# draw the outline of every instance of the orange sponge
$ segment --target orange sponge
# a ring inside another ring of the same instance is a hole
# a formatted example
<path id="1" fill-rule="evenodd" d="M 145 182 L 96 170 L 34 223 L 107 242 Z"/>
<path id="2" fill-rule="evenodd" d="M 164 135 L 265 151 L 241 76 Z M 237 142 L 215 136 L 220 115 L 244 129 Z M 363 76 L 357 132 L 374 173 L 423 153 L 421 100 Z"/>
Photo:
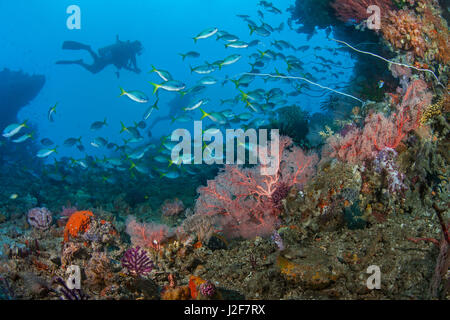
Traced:
<path id="1" fill-rule="evenodd" d="M 198 287 L 203 283 L 207 281 L 197 276 L 191 275 L 188 286 L 190 290 L 191 296 L 194 299 L 196 299 L 198 295 Z"/>
<path id="2" fill-rule="evenodd" d="M 64 240 L 66 243 L 69 239 L 69 234 L 73 237 L 77 237 L 79 232 L 84 232 L 88 230 L 90 225 L 91 217 L 93 217 L 93 213 L 90 211 L 77 211 L 71 215 L 65 227 L 64 232 Z"/>

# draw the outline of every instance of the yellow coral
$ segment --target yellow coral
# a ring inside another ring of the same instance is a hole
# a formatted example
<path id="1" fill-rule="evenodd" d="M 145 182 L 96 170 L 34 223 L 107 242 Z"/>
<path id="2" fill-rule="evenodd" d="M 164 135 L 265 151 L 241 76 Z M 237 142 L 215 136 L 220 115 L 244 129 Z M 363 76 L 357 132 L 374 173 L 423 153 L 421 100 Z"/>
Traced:
<path id="1" fill-rule="evenodd" d="M 161 299 L 164 300 L 186 300 L 190 299 L 190 291 L 188 286 L 181 286 L 183 287 L 167 288 L 161 295 Z"/>
<path id="2" fill-rule="evenodd" d="M 334 133 L 329 126 L 325 126 L 325 131 L 321 131 L 319 132 L 320 136 L 321 136 L 325 139 L 333 135 L 334 135 Z"/>
<path id="3" fill-rule="evenodd" d="M 278 256 L 277 259 L 277 265 L 280 267 L 281 273 L 286 275 L 290 277 L 296 277 L 297 275 L 296 269 L 297 269 L 296 265 L 287 259 L 281 256 Z"/>
<path id="4" fill-rule="evenodd" d="M 422 125 L 426 125 L 430 120 L 442 114 L 442 105 L 444 100 L 442 99 L 436 103 L 426 108 L 423 113 L 420 121 Z"/>

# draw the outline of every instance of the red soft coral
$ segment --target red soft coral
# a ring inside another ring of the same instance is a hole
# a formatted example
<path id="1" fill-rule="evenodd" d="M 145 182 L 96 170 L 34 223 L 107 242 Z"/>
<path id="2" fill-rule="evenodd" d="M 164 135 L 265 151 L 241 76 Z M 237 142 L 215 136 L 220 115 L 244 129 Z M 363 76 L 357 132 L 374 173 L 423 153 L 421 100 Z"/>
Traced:
<path id="1" fill-rule="evenodd" d="M 368 6 L 375 5 L 379 7 L 381 11 L 382 17 L 384 17 L 386 13 L 393 9 L 393 5 L 391 0 L 337 0 L 330 5 L 334 8 L 339 19 L 345 22 L 353 20 L 359 23 L 366 19 L 371 15 L 367 12 Z"/>

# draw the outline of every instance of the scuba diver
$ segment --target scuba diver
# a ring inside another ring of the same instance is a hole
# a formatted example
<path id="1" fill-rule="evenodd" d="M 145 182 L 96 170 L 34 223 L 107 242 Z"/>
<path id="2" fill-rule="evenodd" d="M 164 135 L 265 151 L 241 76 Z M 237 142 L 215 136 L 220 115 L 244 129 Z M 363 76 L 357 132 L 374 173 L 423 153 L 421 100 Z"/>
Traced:
<path id="1" fill-rule="evenodd" d="M 67 50 L 84 50 L 88 51 L 94 60 L 92 64 L 86 64 L 82 59 L 76 60 L 57 61 L 56 64 L 77 64 L 94 74 L 99 72 L 109 65 L 114 65 L 118 70 L 125 69 L 139 74 L 141 71 L 137 66 L 136 55 L 141 55 L 143 48 L 140 41 L 121 41 L 117 35 L 116 38 L 116 43 L 100 49 L 98 50 L 98 54 L 93 51 L 90 46 L 74 41 L 65 41 L 63 44 L 62 49 Z M 117 77 L 121 76 L 118 71 L 116 73 Z"/>
<path id="2" fill-rule="evenodd" d="M 151 131 L 156 124 L 165 121 L 170 121 L 182 114 L 184 114 L 183 107 L 187 106 L 191 100 L 192 99 L 186 96 L 175 96 L 167 105 L 168 111 L 167 115 L 163 116 L 159 116 L 155 117 L 149 125 L 149 129 L 148 133 L 151 134 Z"/>

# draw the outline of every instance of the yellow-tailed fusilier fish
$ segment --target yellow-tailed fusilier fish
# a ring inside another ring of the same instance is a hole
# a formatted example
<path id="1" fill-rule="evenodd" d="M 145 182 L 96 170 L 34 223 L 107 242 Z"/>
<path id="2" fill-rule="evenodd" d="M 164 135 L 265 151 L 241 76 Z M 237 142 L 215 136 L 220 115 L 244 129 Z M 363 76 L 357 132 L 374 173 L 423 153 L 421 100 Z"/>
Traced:
<path id="1" fill-rule="evenodd" d="M 53 145 L 54 143 L 53 141 L 47 138 L 43 138 L 40 142 L 41 142 L 41 144 L 48 147 L 49 146 Z"/>
<path id="2" fill-rule="evenodd" d="M 253 26 L 249 24 L 248 26 L 250 30 L 250 34 L 251 36 L 254 32 L 259 35 L 263 37 L 267 37 L 270 36 L 270 31 L 265 28 L 263 27 L 265 26 Z"/>
<path id="3" fill-rule="evenodd" d="M 48 110 L 48 119 L 50 122 L 54 122 L 53 115 L 56 114 L 56 108 L 58 104 L 57 102 L 55 105 Z"/>
<path id="4" fill-rule="evenodd" d="M 201 99 L 192 104 L 187 107 L 183 108 L 184 111 L 189 111 L 194 110 L 200 107 L 200 106 L 205 105 L 211 100 L 207 98 L 203 99 Z"/>
<path id="5" fill-rule="evenodd" d="M 151 115 L 154 109 L 159 110 L 158 105 L 159 99 L 157 99 L 153 105 L 148 108 L 145 112 L 143 116 L 143 120 L 147 120 Z"/>
<path id="6" fill-rule="evenodd" d="M 107 144 L 107 140 L 101 137 L 98 137 L 94 139 L 90 144 L 94 147 L 98 148 L 105 147 Z"/>
<path id="7" fill-rule="evenodd" d="M 185 54 L 181 53 L 178 54 L 182 57 L 183 61 L 187 58 L 196 58 L 200 57 L 200 54 L 198 52 L 192 51 L 190 51 L 186 53 Z"/>
<path id="8" fill-rule="evenodd" d="M 234 42 L 239 40 L 239 37 L 236 36 L 228 33 L 224 33 L 226 34 L 223 34 L 217 37 L 217 40 L 223 40 L 227 42 Z"/>
<path id="9" fill-rule="evenodd" d="M 130 161 L 131 165 L 129 169 L 131 171 L 133 169 L 134 169 L 140 173 L 145 175 L 149 175 L 150 173 L 150 169 L 142 165 L 136 164 L 132 161 Z"/>
<path id="10" fill-rule="evenodd" d="M 159 163 L 169 163 L 170 159 L 161 155 L 157 155 L 159 156 L 156 156 L 152 159 Z"/>
<path id="11" fill-rule="evenodd" d="M 125 131 L 129 132 L 128 126 L 127 128 L 121 120 L 120 124 L 121 122 L 121 129 L 120 133 L 125 132 Z"/>
<path id="12" fill-rule="evenodd" d="M 191 72 L 192 73 L 194 72 L 198 74 L 207 74 L 211 73 L 215 71 L 215 67 L 212 65 L 203 65 L 195 67 L 190 66 Z"/>
<path id="13" fill-rule="evenodd" d="M 153 94 L 155 94 L 159 88 L 163 89 L 167 91 L 176 92 L 178 92 L 184 89 L 185 89 L 185 84 L 180 81 L 174 80 L 170 80 L 172 81 L 167 81 L 161 84 L 156 84 L 152 82 L 150 82 L 154 87 Z"/>
<path id="14" fill-rule="evenodd" d="M 172 179 L 176 179 L 180 177 L 180 175 L 179 171 L 175 170 L 167 170 L 169 171 L 163 170 L 165 171 L 159 170 L 161 171 L 155 170 L 160 174 L 160 178 L 166 177 L 167 178 Z"/>
<path id="15" fill-rule="evenodd" d="M 193 119 L 189 116 L 185 115 L 182 115 L 178 117 L 171 117 L 171 123 L 174 123 L 175 121 L 187 123 L 185 122 L 191 122 L 192 120 Z"/>
<path id="16" fill-rule="evenodd" d="M 88 165 L 84 162 L 86 161 L 80 160 L 76 160 L 72 158 L 70 160 L 73 165 L 78 165 L 83 168 L 86 169 L 88 168 Z"/>
<path id="17" fill-rule="evenodd" d="M 49 156 L 54 153 L 57 153 L 57 147 L 56 147 L 52 149 L 42 149 L 37 152 L 36 156 L 40 158 L 45 158 Z"/>
<path id="18" fill-rule="evenodd" d="M 145 93 L 144 93 L 140 91 L 130 91 L 128 92 L 126 91 L 122 88 L 120 88 L 121 92 L 120 96 L 126 95 L 127 97 L 136 102 L 141 103 L 147 103 L 149 100 Z"/>
<path id="19" fill-rule="evenodd" d="M 78 143 L 81 144 L 81 141 L 82 137 L 78 137 L 80 138 L 69 138 L 64 141 L 64 145 L 68 147 L 71 147 Z"/>
<path id="20" fill-rule="evenodd" d="M 128 158 L 135 160 L 138 160 L 144 157 L 145 153 L 148 151 L 149 147 L 145 146 L 144 147 L 140 147 L 131 152 L 131 153 L 127 155 L 127 159 Z"/>
<path id="21" fill-rule="evenodd" d="M 156 69 L 153 65 L 152 67 L 152 71 L 151 69 L 150 73 L 155 72 L 157 73 L 160 78 L 164 81 L 169 81 L 174 79 L 168 71 Z"/>
<path id="22" fill-rule="evenodd" d="M 195 37 L 193 38 L 195 43 L 200 39 L 204 39 L 208 38 L 212 36 L 218 32 L 218 28 L 208 28 L 200 33 Z"/>
<path id="23" fill-rule="evenodd" d="M 20 137 L 14 140 L 12 140 L 12 142 L 17 143 L 21 143 L 29 139 L 29 138 L 33 138 L 33 134 L 35 133 L 31 132 L 33 133 L 30 133 L 23 135 Z"/>
<path id="24" fill-rule="evenodd" d="M 12 124 L 6 127 L 3 132 L 3 137 L 8 138 L 9 138 L 19 133 L 22 128 L 26 128 L 28 127 L 26 124 L 27 120 L 26 120 L 21 124 Z"/>
<path id="25" fill-rule="evenodd" d="M 216 79 L 212 77 L 206 76 L 199 80 L 199 83 L 203 85 L 213 85 L 217 83 L 217 80 Z"/>
<path id="26" fill-rule="evenodd" d="M 243 41 L 237 41 L 233 42 L 225 44 L 225 48 L 232 47 L 230 48 L 242 49 L 247 48 L 249 46 L 248 43 L 247 43 Z"/>
<path id="27" fill-rule="evenodd" d="M 92 124 L 90 128 L 92 130 L 98 130 L 105 126 L 107 126 L 107 120 L 105 117 L 104 121 L 97 121 L 93 123 Z"/>
<path id="28" fill-rule="evenodd" d="M 235 63 L 241 59 L 241 55 L 237 54 L 233 54 L 224 59 L 219 65 L 219 69 L 221 69 L 222 66 L 226 65 L 230 65 Z"/>
<path id="29" fill-rule="evenodd" d="M 201 109 L 199 110 L 202 112 L 202 116 L 200 120 L 205 119 L 203 118 L 207 117 L 213 121 L 220 124 L 225 124 L 227 123 L 227 119 L 222 113 L 218 112 L 213 112 L 209 114 L 203 110 Z"/>

